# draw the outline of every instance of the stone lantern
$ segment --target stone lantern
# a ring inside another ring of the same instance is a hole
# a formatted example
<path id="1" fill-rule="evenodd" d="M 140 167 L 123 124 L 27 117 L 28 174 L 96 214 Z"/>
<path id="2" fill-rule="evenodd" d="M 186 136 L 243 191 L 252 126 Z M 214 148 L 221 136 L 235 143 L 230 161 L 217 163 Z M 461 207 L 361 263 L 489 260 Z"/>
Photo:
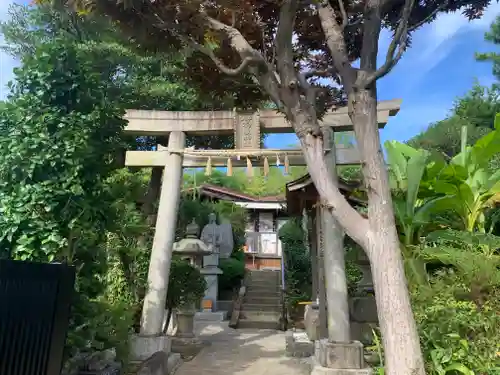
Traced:
<path id="1" fill-rule="evenodd" d="M 173 253 L 180 255 L 183 259 L 188 261 L 193 266 L 199 269 L 201 269 L 203 265 L 203 257 L 213 253 L 211 245 L 205 244 L 202 240 L 198 239 L 199 227 L 194 220 L 187 226 L 185 238 L 173 244 Z M 176 323 L 176 330 L 175 337 L 181 339 L 190 339 L 195 337 L 194 330 L 194 320 L 195 310 L 194 306 L 185 306 L 175 311 Z"/>
<path id="2" fill-rule="evenodd" d="M 179 254 L 184 259 L 189 260 L 190 264 L 200 269 L 202 268 L 203 264 L 203 256 L 211 255 L 213 252 L 212 246 L 206 244 L 198 238 L 199 228 L 194 218 L 193 221 L 187 226 L 185 238 L 173 244 L 173 254 Z"/>

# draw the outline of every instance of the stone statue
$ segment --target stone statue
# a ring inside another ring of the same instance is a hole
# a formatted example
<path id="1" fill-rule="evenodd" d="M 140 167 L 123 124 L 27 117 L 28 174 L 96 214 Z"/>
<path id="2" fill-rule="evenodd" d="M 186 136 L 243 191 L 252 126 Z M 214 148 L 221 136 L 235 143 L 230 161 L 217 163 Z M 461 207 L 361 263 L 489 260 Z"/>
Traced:
<path id="1" fill-rule="evenodd" d="M 233 250 L 234 244 L 233 233 L 232 226 L 228 219 L 223 218 L 219 226 L 220 234 L 220 258 L 229 258 Z"/>
<path id="2" fill-rule="evenodd" d="M 218 253 L 220 249 L 219 250 L 221 240 L 220 231 L 220 226 L 216 222 L 216 214 L 212 212 L 209 216 L 209 223 L 204 226 L 201 235 L 200 239 L 206 244 L 212 246 L 212 250 L 214 253 Z"/>
<path id="3" fill-rule="evenodd" d="M 218 275 L 222 274 L 222 270 L 218 267 L 219 263 L 219 258 L 221 246 L 221 228 L 216 222 L 216 214 L 212 212 L 209 216 L 209 222 L 203 229 L 200 239 L 212 248 L 213 253 L 203 257 L 203 267 L 201 271 L 205 278 L 207 285 L 204 300 L 210 300 L 212 303 L 212 311 L 217 311 L 218 289 Z"/>

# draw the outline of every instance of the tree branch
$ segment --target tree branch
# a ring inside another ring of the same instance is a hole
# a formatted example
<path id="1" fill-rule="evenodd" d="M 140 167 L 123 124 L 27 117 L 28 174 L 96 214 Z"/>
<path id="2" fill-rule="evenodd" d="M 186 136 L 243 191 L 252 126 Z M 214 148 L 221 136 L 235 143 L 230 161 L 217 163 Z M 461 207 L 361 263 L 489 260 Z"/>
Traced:
<path id="1" fill-rule="evenodd" d="M 248 71 L 253 75 L 254 79 L 265 91 L 279 108 L 282 108 L 282 103 L 280 93 L 280 82 L 275 71 L 265 59 L 261 53 L 253 48 L 239 31 L 234 27 L 225 24 L 209 16 L 205 13 L 200 14 L 207 25 L 211 30 L 222 32 L 228 37 L 231 47 L 239 54 L 243 61 L 248 57 L 259 63 L 247 65 Z"/>
<path id="2" fill-rule="evenodd" d="M 450 0 L 446 0 L 444 3 L 439 6 L 432 12 L 426 17 L 422 20 L 418 22 L 410 27 L 408 27 L 408 32 L 414 31 L 415 30 L 421 26 L 429 22 L 436 16 L 438 12 L 443 11 L 448 5 Z"/>
<path id="3" fill-rule="evenodd" d="M 355 71 L 352 67 L 348 58 L 347 49 L 343 33 L 342 27 L 337 23 L 335 11 L 331 6 L 328 1 L 324 0 L 318 4 L 318 14 L 325 37 L 328 48 L 333 58 L 334 65 L 341 78 L 345 90 L 348 94 L 353 88 L 355 75 Z"/>
<path id="4" fill-rule="evenodd" d="M 309 79 L 309 78 L 318 77 L 324 78 L 333 77 L 337 71 L 333 68 L 329 69 L 323 70 L 313 70 L 302 73 L 304 77 L 304 78 Z"/>
<path id="5" fill-rule="evenodd" d="M 387 52 L 385 61 L 383 65 L 373 73 L 366 75 L 363 79 L 355 83 L 359 87 L 364 87 L 368 86 L 378 79 L 388 74 L 401 58 L 406 48 L 408 39 L 408 26 L 409 18 L 415 4 L 415 0 L 405 0 L 405 3 L 401 13 L 401 17 L 393 39 L 390 44 Z"/>
<path id="6" fill-rule="evenodd" d="M 315 166 L 312 168 L 308 168 L 309 173 L 319 194 L 322 198 L 322 204 L 326 207 L 331 210 L 332 214 L 351 238 L 364 248 L 368 247 L 370 228 L 369 230 L 368 220 L 362 217 L 349 203 L 333 182 L 330 176 L 323 149 L 323 139 L 309 134 L 300 139 L 304 152 L 304 156 L 308 166 Z"/>
<path id="7" fill-rule="evenodd" d="M 293 80 L 297 80 L 295 76 L 296 72 L 294 64 L 293 47 L 292 41 L 296 14 L 298 7 L 298 0 L 284 0 L 280 9 L 279 23 L 276 34 L 275 42 L 277 57 L 277 70 L 283 84 L 290 85 Z"/>
<path id="8" fill-rule="evenodd" d="M 345 8 L 343 1 L 344 0 L 338 0 L 340 12 L 341 12 L 342 20 L 342 22 L 341 29 L 344 30 L 348 24 L 348 15 Z"/>
<path id="9" fill-rule="evenodd" d="M 231 68 L 225 65 L 222 60 L 217 57 L 211 49 L 202 45 L 191 39 L 183 38 L 183 40 L 193 48 L 201 52 L 209 57 L 214 63 L 219 70 L 223 73 L 230 76 L 236 76 L 243 73 L 252 63 L 261 63 L 263 62 L 254 57 L 250 56 L 245 57 L 237 68 Z"/>

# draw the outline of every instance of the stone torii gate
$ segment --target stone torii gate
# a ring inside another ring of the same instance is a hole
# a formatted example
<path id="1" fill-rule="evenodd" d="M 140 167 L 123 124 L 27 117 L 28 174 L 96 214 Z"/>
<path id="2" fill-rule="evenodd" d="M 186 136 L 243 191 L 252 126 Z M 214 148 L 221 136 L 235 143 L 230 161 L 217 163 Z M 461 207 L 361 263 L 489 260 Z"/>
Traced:
<path id="1" fill-rule="evenodd" d="M 170 269 L 182 180 L 182 171 L 184 167 L 190 168 L 203 167 L 207 164 L 207 155 L 211 155 L 211 165 L 215 167 L 224 167 L 230 157 L 233 167 L 247 167 L 247 156 L 252 158 L 253 165 L 263 165 L 263 159 L 259 155 L 289 155 L 289 165 L 306 165 L 300 150 L 260 150 L 260 132 L 275 133 L 293 133 L 293 129 L 283 115 L 273 110 L 265 110 L 253 112 L 219 111 L 185 111 L 181 112 L 165 111 L 128 110 L 125 117 L 128 121 L 125 131 L 128 135 L 146 136 L 168 136 L 168 146 L 157 151 L 127 151 L 125 166 L 136 167 L 164 167 L 155 232 L 148 274 L 148 289 L 144 301 L 140 333 L 133 342 L 132 354 L 141 360 L 158 351 L 169 351 L 170 345 L 167 338 L 162 335 L 162 329 Z M 236 150 L 213 150 L 212 154 L 200 151 L 186 149 L 186 135 L 219 135 L 234 134 Z M 352 130 L 352 123 L 348 115 L 347 108 L 341 108 L 325 115 L 320 125 L 335 132 Z M 401 99 L 378 102 L 378 121 L 380 127 L 384 127 L 390 117 L 395 115 L 399 110 Z M 336 147 L 335 157 L 337 165 L 354 165 L 360 162 L 357 148 Z"/>

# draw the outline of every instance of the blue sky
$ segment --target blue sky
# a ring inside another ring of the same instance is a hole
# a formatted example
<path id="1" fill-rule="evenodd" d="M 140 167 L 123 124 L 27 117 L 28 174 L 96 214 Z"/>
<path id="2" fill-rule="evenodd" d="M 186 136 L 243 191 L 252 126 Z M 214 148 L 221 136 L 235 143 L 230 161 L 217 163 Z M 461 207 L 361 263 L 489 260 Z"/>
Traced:
<path id="1" fill-rule="evenodd" d="M 378 83 L 379 100 L 401 98 L 403 102 L 400 113 L 388 123 L 385 129 L 381 131 L 382 141 L 393 139 L 403 141 L 422 131 L 431 123 L 444 118 L 452 106 L 455 99 L 468 91 L 477 79 L 483 85 L 490 85 L 493 81 L 490 64 L 475 61 L 474 52 L 498 51 L 498 48 L 484 40 L 484 33 L 488 30 L 491 23 L 500 12 L 500 4 L 494 2 L 486 11 L 482 19 L 469 22 L 459 13 L 443 14 L 433 23 L 422 27 L 414 33 L 412 46 L 392 72 Z M 5 84 L 12 78 L 12 69 L 17 63 L 7 55 L 0 53 L 0 98 L 6 94 Z M 278 148 L 296 143 L 295 135 L 269 135 L 266 142 L 268 147 Z M 390 42 L 390 33 L 383 32 L 380 39 L 380 61 L 384 60 L 386 48 Z M 8 6 L 14 2 L 13 0 L 1 0 L 0 9 L 0 19 L 6 19 Z"/>

